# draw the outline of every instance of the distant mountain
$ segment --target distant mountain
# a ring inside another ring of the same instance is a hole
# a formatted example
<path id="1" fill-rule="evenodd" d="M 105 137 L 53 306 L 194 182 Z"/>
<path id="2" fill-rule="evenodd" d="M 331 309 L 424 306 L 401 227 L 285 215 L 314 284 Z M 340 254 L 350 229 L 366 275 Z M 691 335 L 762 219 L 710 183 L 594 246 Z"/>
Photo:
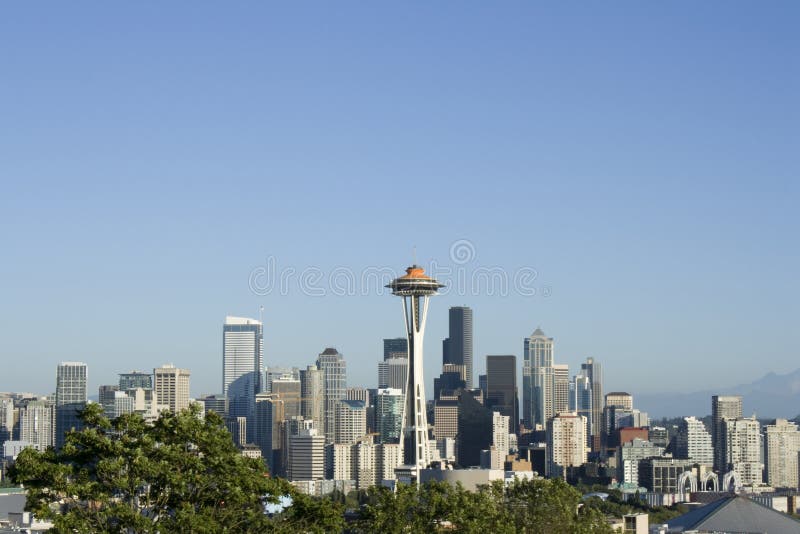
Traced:
<path id="1" fill-rule="evenodd" d="M 782 375 L 770 372 L 756 381 L 731 387 L 687 393 L 664 393 L 658 394 L 634 393 L 634 407 L 647 412 L 651 418 L 671 417 L 692 415 L 703 416 L 711 413 L 711 395 L 743 395 L 743 416 L 749 416 L 755 413 L 758 418 L 785 418 L 790 419 L 800 414 L 800 368 L 790 373 Z"/>

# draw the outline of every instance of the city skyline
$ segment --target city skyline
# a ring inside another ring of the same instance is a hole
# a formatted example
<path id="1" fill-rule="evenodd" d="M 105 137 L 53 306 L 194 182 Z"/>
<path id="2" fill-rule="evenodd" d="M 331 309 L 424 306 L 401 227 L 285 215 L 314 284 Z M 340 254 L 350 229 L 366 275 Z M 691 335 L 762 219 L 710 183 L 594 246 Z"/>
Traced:
<path id="1" fill-rule="evenodd" d="M 0 89 L 3 192 L 0 201 L 4 246 L 0 274 L 4 303 L 0 311 L 0 353 L 5 361 L 23 361 L 42 369 L 73 358 L 91 366 L 90 391 L 121 369 L 158 366 L 167 361 L 192 369 L 193 394 L 218 392 L 219 322 L 227 315 L 255 317 L 264 305 L 265 363 L 302 365 L 326 346 L 347 354 L 353 382 L 372 383 L 382 339 L 400 336 L 396 314 L 377 295 L 339 296 L 329 278 L 340 267 L 359 274 L 373 267 L 407 265 L 417 249 L 417 264 L 447 266 L 453 274 L 436 278 L 453 288 L 462 267 L 469 281 L 480 268 L 531 274 L 533 294 L 454 290 L 440 296 L 428 324 L 426 354 L 435 355 L 447 334 L 447 308 L 466 305 L 474 309 L 474 381 L 487 354 L 521 355 L 519 340 L 539 325 L 557 340 L 559 362 L 574 368 L 588 356 L 604 363 L 609 389 L 691 391 L 730 385 L 796 369 L 797 353 L 792 333 L 798 314 L 797 183 L 800 73 L 795 70 L 797 3 L 779 1 L 765 7 L 715 2 L 664 6 L 466 5 L 318 6 L 314 7 L 252 5 L 220 8 L 175 3 L 155 11 L 145 6 L 48 6 L 7 5 L 0 26 L 4 83 Z M 391 195 L 411 182 L 428 188 L 415 207 L 427 216 L 397 217 Z M 15 364 L 6 371 L 7 388 L 53 391 L 52 381 Z M 295 269 L 285 291 L 251 283 L 272 263 L 280 274 Z M 302 274 L 322 273 L 324 297 L 299 288 Z M 425 376 L 439 374 L 432 357 Z"/>

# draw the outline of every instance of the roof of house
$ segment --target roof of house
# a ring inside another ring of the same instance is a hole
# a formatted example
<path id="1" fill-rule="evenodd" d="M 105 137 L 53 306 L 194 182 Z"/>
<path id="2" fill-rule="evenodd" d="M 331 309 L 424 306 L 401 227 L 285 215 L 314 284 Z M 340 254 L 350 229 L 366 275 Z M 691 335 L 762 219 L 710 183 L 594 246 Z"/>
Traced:
<path id="1" fill-rule="evenodd" d="M 711 503 L 666 522 L 671 530 L 680 528 L 684 531 L 713 532 L 759 533 L 800 533 L 800 522 L 787 515 L 742 496 L 735 495 Z"/>

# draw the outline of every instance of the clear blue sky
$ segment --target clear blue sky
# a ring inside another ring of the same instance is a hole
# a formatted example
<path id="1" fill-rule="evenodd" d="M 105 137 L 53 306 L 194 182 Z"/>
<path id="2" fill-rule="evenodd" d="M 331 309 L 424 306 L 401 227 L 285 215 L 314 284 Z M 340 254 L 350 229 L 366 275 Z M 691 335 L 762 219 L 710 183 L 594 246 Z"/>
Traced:
<path id="1" fill-rule="evenodd" d="M 222 320 L 226 314 L 255 316 L 263 304 L 267 363 L 306 366 L 325 346 L 334 345 L 348 358 L 350 384 L 375 385 L 382 338 L 403 334 L 398 299 L 386 295 L 309 297 L 291 283 L 287 294 L 256 295 L 249 288 L 250 273 L 273 257 L 278 267 L 361 270 L 369 266 L 406 267 L 415 245 L 419 262 L 451 265 L 450 244 L 469 239 L 477 255 L 462 268 L 501 267 L 512 273 L 525 266 L 538 270 L 537 295 L 445 294 L 432 302 L 427 340 L 427 377 L 438 371 L 449 305 L 474 307 L 477 371 L 486 354 L 522 354 L 523 338 L 539 326 L 556 339 L 556 360 L 574 367 L 588 355 L 605 364 L 607 389 L 684 390 L 749 381 L 769 371 L 786 372 L 798 367 L 800 184 L 800 5 L 796 2 L 367 2 L 152 2 L 3 2 L 0 8 L 0 348 L 0 390 L 52 391 L 59 360 L 89 362 L 91 387 L 115 381 L 117 372 L 172 363 L 191 368 L 193 394 L 220 390 Z"/>

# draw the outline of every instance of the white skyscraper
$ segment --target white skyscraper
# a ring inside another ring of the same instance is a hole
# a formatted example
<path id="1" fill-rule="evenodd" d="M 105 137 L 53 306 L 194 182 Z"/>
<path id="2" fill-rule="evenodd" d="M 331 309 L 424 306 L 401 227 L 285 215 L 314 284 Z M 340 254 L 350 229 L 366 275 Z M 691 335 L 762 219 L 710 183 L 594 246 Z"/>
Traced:
<path id="1" fill-rule="evenodd" d="M 324 409 L 322 426 L 317 427 L 322 429 L 328 442 L 334 442 L 336 438 L 336 414 L 338 402 L 344 398 L 347 386 L 346 373 L 346 362 L 341 354 L 334 348 L 329 347 L 319 354 L 316 362 L 317 366 L 323 373 Z"/>
<path id="2" fill-rule="evenodd" d="M 55 419 L 55 409 L 51 402 L 39 400 L 35 401 L 31 400 L 20 406 L 19 413 L 19 427 L 20 431 L 19 440 L 33 444 L 38 450 L 43 451 L 54 445 Z"/>
<path id="3" fill-rule="evenodd" d="M 675 456 L 678 458 L 689 459 L 693 460 L 697 463 L 709 466 L 713 466 L 713 451 L 711 435 L 707 430 L 702 421 L 692 417 L 685 417 L 681 422 L 675 440 Z"/>
<path id="4" fill-rule="evenodd" d="M 798 455 L 800 451 L 800 432 L 797 424 L 790 422 L 785 419 L 778 419 L 772 424 L 765 427 L 764 441 L 765 447 L 765 463 L 767 484 L 775 488 L 798 488 Z"/>
<path id="5" fill-rule="evenodd" d="M 737 479 L 741 485 L 757 485 L 762 483 L 761 447 L 760 424 L 757 419 L 753 418 L 724 419 L 724 444 L 729 472 L 734 471 Z"/>
<path id="6" fill-rule="evenodd" d="M 565 477 L 567 467 L 577 467 L 587 462 L 586 434 L 587 430 L 587 421 L 585 417 L 572 413 L 563 413 L 555 416 L 547 422 L 546 472 L 547 477 Z"/>
<path id="7" fill-rule="evenodd" d="M 548 338 L 541 329 L 537 328 L 530 337 L 524 340 L 523 381 L 523 419 L 526 427 L 533 429 L 539 424 L 543 429 L 549 418 L 554 416 L 554 345 L 553 338 Z"/>
<path id="8" fill-rule="evenodd" d="M 233 417 L 248 417 L 248 442 L 252 441 L 253 437 L 252 433 L 255 404 L 255 395 L 263 391 L 262 374 L 264 369 L 263 354 L 263 327 L 260 321 L 249 318 L 227 316 L 223 326 L 223 373 L 222 394 L 228 398 L 228 416 Z"/>

